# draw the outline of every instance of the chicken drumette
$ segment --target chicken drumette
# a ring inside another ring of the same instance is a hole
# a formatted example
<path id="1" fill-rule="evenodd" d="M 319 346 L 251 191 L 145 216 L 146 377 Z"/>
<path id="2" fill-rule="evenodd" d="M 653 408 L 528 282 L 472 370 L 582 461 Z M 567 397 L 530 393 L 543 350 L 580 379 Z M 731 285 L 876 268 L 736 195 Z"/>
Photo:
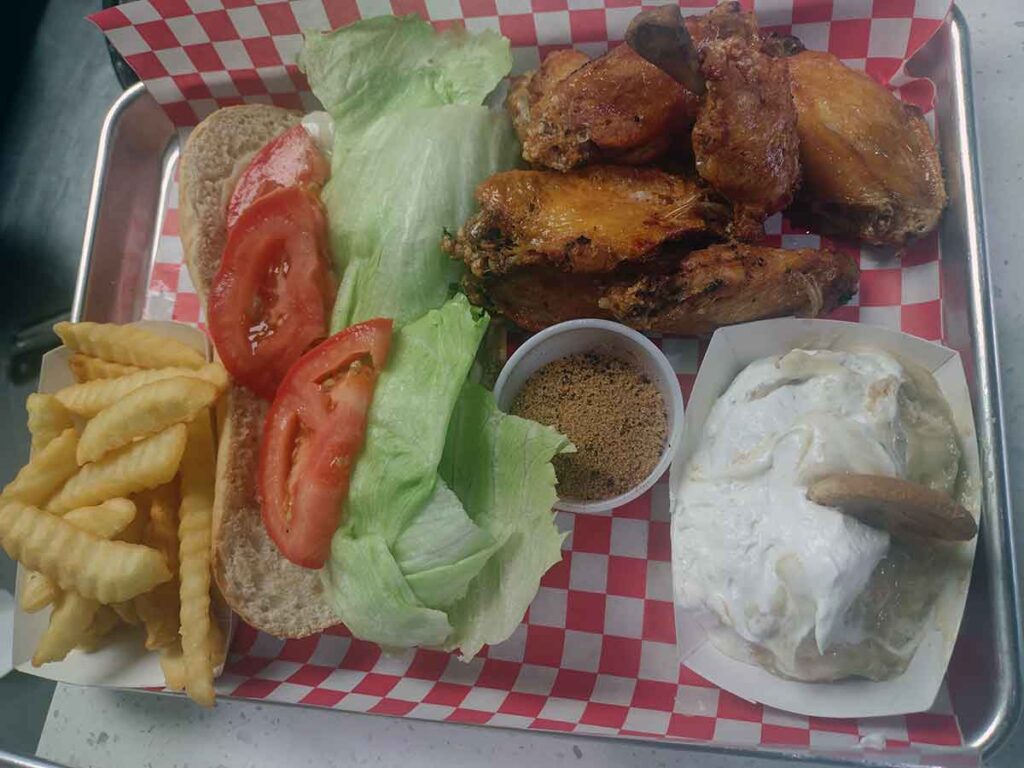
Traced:
<path id="1" fill-rule="evenodd" d="M 831 252 L 793 251 L 741 244 L 708 245 L 724 233 L 729 211 L 701 183 L 652 169 L 595 166 L 572 172 L 514 171 L 494 175 L 476 189 L 481 211 L 444 243 L 447 250 L 471 268 L 465 284 L 471 298 L 504 314 L 521 327 L 534 331 L 564 320 L 582 317 L 606 317 L 641 328 L 680 334 L 706 333 L 721 325 L 787 314 L 814 315 L 831 310 L 855 291 L 858 269 L 852 258 Z"/>

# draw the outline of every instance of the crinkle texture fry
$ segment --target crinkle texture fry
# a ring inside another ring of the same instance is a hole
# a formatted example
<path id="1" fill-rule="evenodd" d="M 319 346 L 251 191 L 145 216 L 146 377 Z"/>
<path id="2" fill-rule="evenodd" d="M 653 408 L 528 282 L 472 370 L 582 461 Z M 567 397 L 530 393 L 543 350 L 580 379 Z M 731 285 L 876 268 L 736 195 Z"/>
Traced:
<path id="1" fill-rule="evenodd" d="M 33 393 L 29 395 L 26 401 L 26 407 L 28 418 L 28 429 L 31 435 L 31 450 L 34 455 L 43 449 L 64 431 L 74 425 L 72 415 L 60 402 L 57 398 L 50 394 Z"/>
<path id="2" fill-rule="evenodd" d="M 97 601 L 83 597 L 73 592 L 67 592 L 60 597 L 50 617 L 49 625 L 39 641 L 32 658 L 32 666 L 39 667 L 46 663 L 61 660 L 86 638 L 86 634 L 93 622 L 100 605 Z"/>
<path id="3" fill-rule="evenodd" d="M 68 347 L 75 351 L 113 362 L 145 368 L 161 368 L 175 366 L 199 369 L 205 362 L 203 355 L 182 342 L 131 325 L 59 322 L 54 327 L 54 331 Z"/>
<path id="4" fill-rule="evenodd" d="M 147 632 L 146 647 L 151 650 L 167 647 L 177 642 L 179 637 L 180 612 L 179 582 L 177 576 L 171 580 L 157 587 L 151 592 L 135 597 L 135 607 Z M 172 573 L 178 574 L 178 539 L 177 522 L 178 490 L 175 483 L 169 483 L 153 491 L 149 512 L 149 519 L 142 535 L 142 542 L 158 550 L 163 554 Z"/>
<path id="5" fill-rule="evenodd" d="M 29 505 L 40 506 L 50 499 L 58 491 L 68 478 L 75 474 L 77 467 L 74 457 L 77 449 L 78 436 L 74 428 L 67 428 L 33 457 L 4 489 L 2 495 L 3 500 L 17 500 Z M 110 496 L 104 496 L 96 501 L 102 500 Z"/>
<path id="6" fill-rule="evenodd" d="M 213 685 L 213 667 L 207 638 L 210 631 L 210 573 L 212 520 L 215 474 L 215 458 L 211 426 L 209 418 L 197 418 L 188 426 L 189 438 L 181 469 L 181 504 L 179 512 L 179 558 L 181 638 L 186 670 L 186 690 L 189 696 L 203 706 L 212 706 L 214 698 Z"/>
<path id="7" fill-rule="evenodd" d="M 169 482 L 177 472 L 185 448 L 186 426 L 178 424 L 152 436 L 131 444 L 108 455 L 99 461 L 83 466 L 46 505 L 49 511 L 60 513 L 78 507 L 96 503 L 117 496 L 125 496 Z"/>
<path id="8" fill-rule="evenodd" d="M 176 424 L 187 422 L 215 402 L 221 390 L 209 382 L 193 377 L 175 377 L 154 382 L 140 387 L 100 412 L 86 424 L 77 448 L 77 460 L 80 465 L 99 460 L 108 453 L 131 443 L 136 439 L 157 433 Z"/>
<path id="9" fill-rule="evenodd" d="M 77 647 L 86 652 L 92 652 L 98 649 L 106 637 L 120 622 L 116 613 L 107 606 L 100 605 L 89 627 L 83 635 Z"/>
<path id="10" fill-rule="evenodd" d="M 17 501 L 13 501 L 0 506 L 0 543 L 11 558 L 21 562 L 27 568 L 41 572 L 56 582 L 61 589 L 75 591 L 83 596 L 108 604 L 126 601 L 172 578 L 163 556 L 156 550 L 145 546 L 104 540 L 83 531 L 55 515 Z"/>
<path id="11" fill-rule="evenodd" d="M 137 372 L 143 369 L 136 366 L 126 365 L 79 353 L 72 356 L 68 363 L 74 377 L 80 383 L 100 379 L 107 379 L 116 378 Z"/>
<path id="12" fill-rule="evenodd" d="M 89 418 L 120 401 L 132 392 L 143 386 L 161 380 L 182 376 L 198 378 L 212 383 L 220 390 L 225 390 L 229 382 L 226 370 L 219 364 L 211 363 L 194 370 L 182 367 L 173 367 L 141 371 L 113 379 L 99 379 L 65 387 L 54 395 L 69 411 L 85 418 Z"/>
<path id="13" fill-rule="evenodd" d="M 135 505 L 127 499 L 118 498 L 109 500 L 100 505 L 75 509 L 64 515 L 64 520 L 78 528 L 102 539 L 111 539 L 121 533 L 134 520 L 136 513 Z M 60 589 L 52 580 L 40 573 L 32 571 L 27 576 L 19 597 L 19 605 L 26 613 L 34 613 L 55 601 L 60 594 Z"/>

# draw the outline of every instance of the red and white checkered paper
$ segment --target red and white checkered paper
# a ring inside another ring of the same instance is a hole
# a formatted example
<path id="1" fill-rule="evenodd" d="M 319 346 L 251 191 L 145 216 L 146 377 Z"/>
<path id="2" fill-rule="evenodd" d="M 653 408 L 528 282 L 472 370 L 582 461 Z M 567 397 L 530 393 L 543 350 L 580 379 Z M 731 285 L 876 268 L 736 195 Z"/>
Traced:
<path id="1" fill-rule="evenodd" d="M 375 645 L 355 639 L 341 626 L 307 639 L 283 641 L 242 626 L 218 689 L 222 695 L 444 721 L 661 740 L 678 739 L 728 746 L 807 750 L 819 755 L 972 765 L 976 758 L 965 750 L 945 687 L 931 712 L 883 719 L 839 720 L 799 716 L 745 702 L 701 678 L 677 661 L 671 582 L 668 487 L 664 479 L 641 499 L 605 514 L 558 513 L 559 528 L 569 531 L 562 562 L 548 572 L 524 620 L 510 638 L 466 664 L 449 654 L 424 649 L 386 656 Z M 470 30 L 495 29 L 512 39 L 516 72 L 534 67 L 548 51 L 573 45 L 595 56 L 618 42 L 641 4 L 636 0 L 306 0 L 290 3 L 243 0 L 148 0 L 110 9 L 91 17 L 137 72 L 177 126 L 186 129 L 220 106 L 254 101 L 310 110 L 317 106 L 294 62 L 304 29 L 325 29 L 383 13 L 417 13 L 441 28 L 462 19 Z M 932 84 L 907 78 L 901 66 L 938 29 L 949 8 L 948 0 L 750 0 L 764 27 L 798 35 L 809 48 L 828 50 L 894 87 L 901 98 L 931 110 Z M 929 339 L 942 339 L 940 257 L 937 237 L 927 237 L 897 256 L 813 235 L 776 216 L 766 224 L 770 241 L 788 248 L 830 246 L 858 256 L 862 271 L 860 294 L 833 316 L 899 329 Z M 170 189 L 145 309 L 146 317 L 202 323 L 202 308 L 182 262 L 175 183 Z M 703 349 L 698 340 L 660 338 L 688 397 Z M 709 9 L 713 0 L 681 0 L 683 8 Z"/>

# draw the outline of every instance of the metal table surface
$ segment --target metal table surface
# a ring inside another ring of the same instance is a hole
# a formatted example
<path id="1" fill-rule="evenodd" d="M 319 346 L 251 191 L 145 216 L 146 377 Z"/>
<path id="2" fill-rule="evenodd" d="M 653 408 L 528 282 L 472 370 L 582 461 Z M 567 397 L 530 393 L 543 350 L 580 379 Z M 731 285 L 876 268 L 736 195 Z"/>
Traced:
<path id="1" fill-rule="evenodd" d="M 141 694 L 73 688 L 14 673 L 0 680 L 0 748 L 74 765 L 336 765 L 379 764 L 474 766 L 486 761 L 498 768 L 515 765 L 684 765 L 711 768 L 771 766 L 768 760 L 521 732 L 507 732 L 305 709 L 284 709 L 237 701 L 223 703 L 211 714 L 178 700 Z M 8 74 L 0 98 L 5 109 L 0 118 L 0 244 L 0 356 L 4 364 L 0 396 L 0 478 L 9 478 L 27 455 L 28 438 L 24 423 L 24 397 L 34 389 L 38 359 L 36 325 L 44 329 L 70 306 L 102 117 L 120 90 L 99 32 L 82 18 L 99 7 L 99 0 L 50 0 L 44 3 L 20 3 L 16 12 L 5 8 L 5 51 Z M 1019 113 L 1024 107 L 1024 5 L 1017 0 L 988 0 L 962 3 L 971 32 L 976 110 L 988 235 L 1000 346 L 1011 467 L 1024 462 L 1024 259 L 1018 253 L 1024 232 L 1019 200 L 1024 189 L 1024 145 L 1020 141 Z M 1012 767 L 1024 761 L 1024 726 L 990 764 Z M 0 588 L 13 589 L 13 564 L 0 553 Z M 1012 499 L 1024 499 L 1024 475 L 1011 476 Z M 1024 542 L 1024 523 L 1018 523 L 1018 541 Z"/>

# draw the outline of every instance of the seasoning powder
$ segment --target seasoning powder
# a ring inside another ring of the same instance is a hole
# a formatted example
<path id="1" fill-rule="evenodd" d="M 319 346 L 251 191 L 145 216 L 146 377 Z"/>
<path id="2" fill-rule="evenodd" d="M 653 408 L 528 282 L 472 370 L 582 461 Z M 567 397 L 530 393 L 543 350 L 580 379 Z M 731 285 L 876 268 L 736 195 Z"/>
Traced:
<path id="1" fill-rule="evenodd" d="M 583 500 L 599 500 L 625 493 L 642 482 L 658 463 L 667 435 L 667 416 L 661 395 L 647 376 L 633 364 L 605 354 L 591 352 L 565 357 L 546 365 L 528 379 L 512 405 L 512 414 L 555 427 L 570 438 L 577 448 L 577 453 L 559 455 L 553 459 L 560 497 Z"/>

